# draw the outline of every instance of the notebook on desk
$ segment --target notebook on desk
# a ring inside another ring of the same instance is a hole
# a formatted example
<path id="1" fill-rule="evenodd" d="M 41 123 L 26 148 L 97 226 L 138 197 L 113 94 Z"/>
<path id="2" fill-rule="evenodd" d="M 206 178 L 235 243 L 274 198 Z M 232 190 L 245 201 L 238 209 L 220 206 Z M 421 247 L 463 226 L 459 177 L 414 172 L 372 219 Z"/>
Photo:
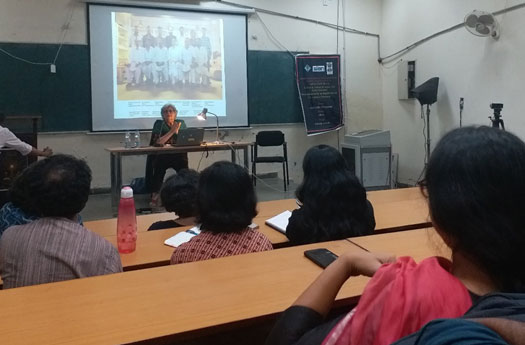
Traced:
<path id="1" fill-rule="evenodd" d="M 266 224 L 284 234 L 286 234 L 286 230 L 288 223 L 290 217 L 292 213 L 292 212 L 287 210 L 273 217 L 266 220 L 265 223 Z"/>
<path id="2" fill-rule="evenodd" d="M 164 241 L 164 244 L 175 248 L 179 246 L 184 243 L 188 242 L 195 236 L 201 233 L 200 225 L 196 225 L 190 229 L 180 232 Z M 252 223 L 248 227 L 251 229 L 255 230 L 259 228 L 258 224 Z"/>
<path id="3" fill-rule="evenodd" d="M 174 146 L 198 146 L 202 144 L 204 136 L 204 128 L 189 128 L 187 129 L 181 129 L 178 133 L 176 142 Z"/>

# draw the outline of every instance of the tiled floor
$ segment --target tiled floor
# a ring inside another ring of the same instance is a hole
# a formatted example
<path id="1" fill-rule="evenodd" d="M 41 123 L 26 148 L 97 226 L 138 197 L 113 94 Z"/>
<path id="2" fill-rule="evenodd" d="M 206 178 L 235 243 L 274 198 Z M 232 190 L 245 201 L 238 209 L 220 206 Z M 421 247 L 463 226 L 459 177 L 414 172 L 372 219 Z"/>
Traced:
<path id="1" fill-rule="evenodd" d="M 292 180 L 286 193 L 283 189 L 283 181 L 276 178 L 270 178 L 268 179 L 262 179 L 257 181 L 256 190 L 258 201 L 263 201 L 294 198 L 297 185 Z M 114 217 L 111 205 L 110 194 L 95 194 L 90 196 L 87 205 L 81 213 L 82 219 L 85 221 L 110 218 Z M 137 209 L 148 208 L 150 199 L 149 195 L 135 195 L 135 204 Z"/>

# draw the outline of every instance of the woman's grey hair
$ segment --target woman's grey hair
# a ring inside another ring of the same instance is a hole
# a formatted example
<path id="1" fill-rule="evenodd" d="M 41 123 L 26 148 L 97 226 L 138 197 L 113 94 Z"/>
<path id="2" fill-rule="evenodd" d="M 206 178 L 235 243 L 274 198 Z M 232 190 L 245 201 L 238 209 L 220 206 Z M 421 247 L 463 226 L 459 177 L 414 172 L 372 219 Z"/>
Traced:
<path id="1" fill-rule="evenodd" d="M 172 108 L 176 114 L 178 112 L 175 106 L 171 104 L 165 104 L 161 109 L 161 115 L 165 113 L 169 108 Z"/>

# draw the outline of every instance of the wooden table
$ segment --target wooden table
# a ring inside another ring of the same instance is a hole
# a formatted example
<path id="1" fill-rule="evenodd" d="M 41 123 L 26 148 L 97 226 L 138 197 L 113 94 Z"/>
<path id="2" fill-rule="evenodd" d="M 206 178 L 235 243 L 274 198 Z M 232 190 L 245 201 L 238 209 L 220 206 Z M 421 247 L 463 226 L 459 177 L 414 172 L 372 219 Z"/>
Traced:
<path id="1" fill-rule="evenodd" d="M 122 185 L 122 156 L 145 155 L 153 155 L 175 153 L 200 152 L 211 151 L 231 151 L 231 158 L 232 162 L 236 163 L 236 150 L 243 150 L 244 167 L 249 170 L 248 151 L 252 144 L 251 142 L 244 142 L 226 143 L 218 144 L 209 143 L 197 146 L 175 146 L 153 147 L 125 148 L 121 147 L 105 148 L 110 154 L 111 182 L 111 198 L 113 210 L 117 210 L 120 192 Z"/>
<path id="2" fill-rule="evenodd" d="M 84 226 L 90 230 L 104 237 L 109 236 L 116 235 L 117 229 L 117 218 L 112 218 L 108 219 L 98 220 L 84 222 Z M 152 224 L 157 221 L 161 221 L 175 219 L 176 217 L 173 213 L 167 212 L 161 213 L 155 213 L 143 215 L 137 215 L 137 232 L 146 232 L 149 227 Z"/>
<path id="3" fill-rule="evenodd" d="M 4 319 L 0 326 L 3 344 L 115 344 L 157 339 L 180 340 L 229 329 L 273 317 L 287 308 L 314 279 L 321 273 L 321 269 L 303 256 L 304 250 L 325 247 L 337 254 L 350 250 L 357 251 L 361 249 L 345 240 L 281 249 L 272 251 L 235 256 L 186 264 L 162 267 L 116 274 L 0 291 L 0 302 Z M 337 297 L 336 306 L 354 303 L 361 294 L 369 278 L 357 277 L 349 280 L 343 287 Z"/>
<path id="4" fill-rule="evenodd" d="M 125 271 L 169 265 L 171 256 L 174 250 L 173 247 L 165 245 L 164 241 L 174 235 L 192 227 L 188 226 L 189 227 L 184 227 L 161 230 L 150 231 L 138 233 L 136 248 L 134 252 L 127 254 L 120 254 L 122 265 Z M 115 235 L 104 237 L 117 248 L 117 236 Z"/>
<path id="5" fill-rule="evenodd" d="M 431 226 L 431 221 L 429 215 L 428 205 L 426 200 L 422 198 L 409 200 L 386 202 L 373 202 L 374 212 L 376 224 L 375 233 L 381 233 L 429 227 Z"/>
<path id="6" fill-rule="evenodd" d="M 373 205 L 376 223 L 375 234 L 404 230 L 424 228 L 431 226 L 427 202 L 417 187 L 400 189 L 368 192 L 367 197 Z M 258 203 L 258 215 L 253 221 L 260 226 L 260 231 L 264 233 L 271 241 L 274 247 L 281 247 L 286 244 L 288 240 L 285 235 L 264 224 L 265 220 L 274 216 L 286 210 L 292 211 L 298 207 L 295 199 L 285 199 Z"/>
<path id="7" fill-rule="evenodd" d="M 374 235 L 350 238 L 349 241 L 369 251 L 387 253 L 393 254 L 397 256 L 410 255 L 418 262 L 425 258 L 432 256 L 441 256 L 449 258 L 452 255 L 450 250 L 436 232 L 434 228 L 427 228 L 425 229 L 419 229 Z"/>
<path id="8" fill-rule="evenodd" d="M 389 190 L 391 191 L 370 192 L 369 196 L 379 192 L 390 201 L 373 196 L 376 221 L 376 233 L 380 233 L 410 229 L 428 227 L 432 226 L 428 218 L 428 209 L 425 201 L 421 196 L 417 198 L 395 201 L 396 197 L 412 195 L 410 191 L 400 190 Z M 175 216 L 171 213 L 159 213 L 147 215 L 137 216 L 138 238 L 136 251 L 129 254 L 120 254 L 124 270 L 132 270 L 167 265 L 174 249 L 163 244 L 165 240 L 179 232 L 186 230 L 191 227 L 184 227 L 162 230 L 146 231 L 153 221 L 171 219 Z M 263 202 L 258 203 L 259 215 L 252 221 L 259 226 L 259 230 L 267 236 L 275 248 L 281 248 L 289 245 L 289 241 L 285 235 L 265 224 L 265 220 L 287 209 L 292 210 L 297 206 L 294 199 L 288 199 Z M 87 228 L 100 234 L 116 247 L 116 218 L 84 223 Z"/>
<path id="9" fill-rule="evenodd" d="M 380 203 L 394 202 L 419 199 L 424 199 L 424 198 L 419 187 L 410 187 L 408 188 L 403 188 L 372 191 L 367 192 L 367 198 L 372 204 L 376 205 Z"/>
<path id="10" fill-rule="evenodd" d="M 369 192 L 368 197 L 374 208 L 377 232 L 385 232 L 418 228 L 427 227 L 431 225 L 430 218 L 429 220 L 427 202 L 421 194 L 418 187 Z M 258 212 L 254 222 L 261 226 L 265 220 L 274 216 L 286 210 L 292 211 L 298 207 L 295 199 L 276 200 L 259 202 L 257 206 Z M 83 222 L 86 227 L 104 237 L 116 234 L 116 226 L 117 222 L 116 218 L 107 219 Z M 138 232 L 146 231 L 151 224 L 157 221 L 175 219 L 174 213 L 164 212 L 137 216 L 137 228 Z M 276 238 L 276 244 L 281 242 L 287 237 L 283 236 L 271 236 Z"/>

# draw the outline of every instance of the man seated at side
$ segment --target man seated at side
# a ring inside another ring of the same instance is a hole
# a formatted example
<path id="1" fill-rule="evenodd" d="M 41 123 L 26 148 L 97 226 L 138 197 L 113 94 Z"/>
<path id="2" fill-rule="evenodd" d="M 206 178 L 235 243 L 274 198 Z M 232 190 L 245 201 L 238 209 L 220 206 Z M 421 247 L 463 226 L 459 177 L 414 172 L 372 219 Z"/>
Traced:
<path id="1" fill-rule="evenodd" d="M 7 229 L 0 240 L 0 274 L 4 283 L 4 289 L 73 279 L 78 278 L 121 272 L 122 266 L 117 249 L 104 239 L 80 225 L 77 220 L 78 213 L 84 208 L 89 196 L 91 179 L 91 170 L 85 162 L 68 155 L 57 155 L 37 162 L 29 167 L 27 172 L 28 190 L 31 192 L 33 207 L 41 218 L 27 224 L 14 226 Z"/>
<path id="2" fill-rule="evenodd" d="M 30 154 L 30 155 L 43 156 L 47 157 L 52 155 L 53 151 L 48 147 L 46 147 L 42 150 L 37 149 L 26 143 L 17 138 L 11 131 L 3 126 L 5 119 L 5 114 L 0 113 L 0 148 L 6 147 L 11 148 L 17 151 L 24 156 Z"/>

